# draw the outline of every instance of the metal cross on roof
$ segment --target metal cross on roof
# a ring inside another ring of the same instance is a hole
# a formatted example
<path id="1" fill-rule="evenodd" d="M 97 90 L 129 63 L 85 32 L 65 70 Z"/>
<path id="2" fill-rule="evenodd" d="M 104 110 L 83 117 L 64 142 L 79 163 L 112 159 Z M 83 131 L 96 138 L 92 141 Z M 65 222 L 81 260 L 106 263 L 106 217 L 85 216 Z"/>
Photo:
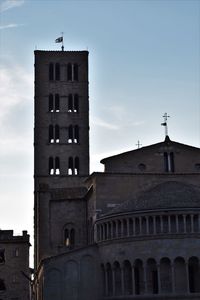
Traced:
<path id="1" fill-rule="evenodd" d="M 160 124 L 165 127 L 165 137 L 168 136 L 168 126 L 167 121 L 170 116 L 166 113 L 163 115 L 164 121 L 164 122 Z"/>
<path id="2" fill-rule="evenodd" d="M 136 145 L 138 148 L 139 150 L 140 146 L 142 146 L 142 143 L 141 145 L 139 139 Z"/>

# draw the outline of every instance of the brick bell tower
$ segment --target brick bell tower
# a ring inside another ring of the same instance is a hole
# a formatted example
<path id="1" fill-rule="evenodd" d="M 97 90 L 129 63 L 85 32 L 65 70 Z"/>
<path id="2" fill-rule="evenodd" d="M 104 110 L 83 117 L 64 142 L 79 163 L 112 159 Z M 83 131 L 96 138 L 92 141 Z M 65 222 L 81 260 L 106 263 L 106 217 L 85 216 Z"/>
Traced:
<path id="1" fill-rule="evenodd" d="M 34 187 L 35 193 L 34 212 L 35 252 L 35 267 L 37 267 L 41 259 L 56 252 L 55 247 L 53 248 L 54 239 L 51 235 L 52 229 L 51 222 L 52 214 L 50 202 L 51 198 L 50 193 L 52 189 L 63 189 L 80 187 L 83 181 L 89 174 L 89 123 L 88 78 L 88 51 L 43 51 L 37 50 L 35 53 L 35 88 L 34 111 L 35 115 L 34 126 Z"/>

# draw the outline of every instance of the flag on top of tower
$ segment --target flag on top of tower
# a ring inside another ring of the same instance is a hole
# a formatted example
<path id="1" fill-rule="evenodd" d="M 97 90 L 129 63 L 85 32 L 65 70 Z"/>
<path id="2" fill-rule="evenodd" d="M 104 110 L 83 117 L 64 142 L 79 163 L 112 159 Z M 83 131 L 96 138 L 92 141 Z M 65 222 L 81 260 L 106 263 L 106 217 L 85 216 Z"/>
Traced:
<path id="1" fill-rule="evenodd" d="M 63 41 L 63 37 L 60 37 L 56 39 L 55 42 L 56 43 L 64 42 Z"/>

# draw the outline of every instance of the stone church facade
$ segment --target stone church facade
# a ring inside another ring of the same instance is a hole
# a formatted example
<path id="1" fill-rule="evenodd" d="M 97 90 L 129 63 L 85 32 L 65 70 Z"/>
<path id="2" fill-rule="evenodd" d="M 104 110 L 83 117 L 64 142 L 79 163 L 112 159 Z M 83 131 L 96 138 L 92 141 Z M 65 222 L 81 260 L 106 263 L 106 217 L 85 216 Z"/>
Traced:
<path id="1" fill-rule="evenodd" d="M 88 81 L 88 51 L 42 51 L 36 50 L 35 55 L 35 114 L 34 137 L 35 158 L 34 169 L 35 190 L 34 219 L 35 241 L 35 271 L 34 294 L 36 300 L 72 300 L 163 299 L 191 299 L 198 300 L 200 296 L 200 149 L 172 141 L 167 135 L 163 142 L 103 159 L 104 172 L 89 173 L 89 104 Z"/>

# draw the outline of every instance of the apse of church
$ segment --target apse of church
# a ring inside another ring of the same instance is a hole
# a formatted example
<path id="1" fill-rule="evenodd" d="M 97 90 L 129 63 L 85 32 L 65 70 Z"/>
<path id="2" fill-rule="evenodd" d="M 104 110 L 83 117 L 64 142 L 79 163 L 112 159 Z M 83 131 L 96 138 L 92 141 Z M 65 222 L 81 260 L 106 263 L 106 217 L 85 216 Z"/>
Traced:
<path id="1" fill-rule="evenodd" d="M 173 141 L 167 135 L 164 141 L 106 158 L 101 161 L 105 167 L 104 172 L 89 173 L 89 108 L 88 77 L 88 51 L 35 51 L 35 100 L 34 159 L 35 201 L 34 209 L 35 245 L 35 278 L 34 291 L 36 300 L 88 300 L 165 299 L 176 300 L 174 299 L 196 300 L 200 298 L 200 269 L 199 265 L 200 233 L 200 149 Z"/>

